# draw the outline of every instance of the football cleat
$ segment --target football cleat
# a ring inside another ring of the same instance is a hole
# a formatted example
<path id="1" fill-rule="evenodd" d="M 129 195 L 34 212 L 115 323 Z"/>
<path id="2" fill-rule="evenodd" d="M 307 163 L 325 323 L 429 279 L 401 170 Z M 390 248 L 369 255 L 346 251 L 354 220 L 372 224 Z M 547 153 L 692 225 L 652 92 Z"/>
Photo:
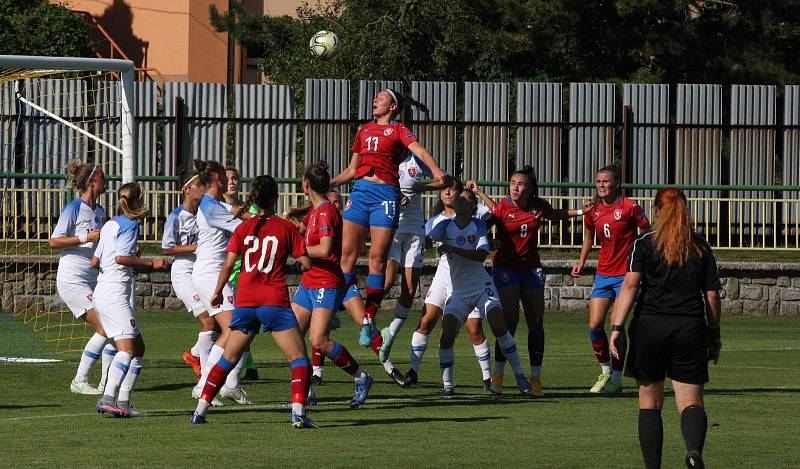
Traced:
<path id="1" fill-rule="evenodd" d="M 311 380 L 312 387 L 313 386 L 317 386 L 322 384 L 323 380 L 321 375 L 312 375 Z"/>
<path id="2" fill-rule="evenodd" d="M 592 393 L 601 393 L 604 388 L 611 380 L 611 374 L 601 373 L 598 377 L 596 382 L 591 388 L 589 392 Z"/>
<path id="3" fill-rule="evenodd" d="M 367 399 L 370 389 L 373 383 L 373 378 L 371 375 L 367 374 L 366 378 L 362 380 L 356 380 L 355 385 L 355 391 L 354 396 L 350 403 L 350 407 L 354 409 L 359 407 L 364 404 Z"/>
<path id="4" fill-rule="evenodd" d="M 252 401 L 248 398 L 246 392 L 240 387 L 233 389 L 223 385 L 223 386 L 220 390 L 220 397 L 229 398 L 235 401 L 236 403 L 244 405 L 253 405 Z"/>
<path id="5" fill-rule="evenodd" d="M 309 418 L 305 415 L 299 415 L 292 412 L 291 419 L 291 426 L 296 429 L 311 428 L 318 428 L 318 426 Z"/>
<path id="6" fill-rule="evenodd" d="M 406 380 L 404 376 L 401 372 L 395 368 L 393 368 L 388 374 L 389 376 L 397 385 L 401 387 L 405 387 L 406 383 Z"/>
<path id="7" fill-rule="evenodd" d="M 543 397 L 544 395 L 541 381 L 541 377 L 531 377 L 529 381 L 529 392 L 530 396 L 535 397 Z"/>
<path id="8" fill-rule="evenodd" d="M 518 375 L 514 375 L 516 380 L 518 388 L 521 394 L 526 395 L 531 395 L 531 386 L 528 380 L 523 373 Z"/>
<path id="9" fill-rule="evenodd" d="M 695 451 L 691 451 L 686 455 L 685 462 L 688 469 L 705 469 L 704 463 L 701 456 Z"/>
<path id="10" fill-rule="evenodd" d="M 97 402 L 96 407 L 97 413 L 102 414 L 109 414 L 115 417 L 120 418 L 130 418 L 130 412 L 126 409 L 119 407 L 113 403 L 106 402 L 101 399 Z"/>
<path id="11" fill-rule="evenodd" d="M 454 387 L 452 386 L 445 386 L 441 392 L 440 395 L 442 397 L 447 397 L 445 398 L 453 397 L 455 394 Z"/>
<path id="12" fill-rule="evenodd" d="M 260 380 L 258 370 L 255 368 L 248 368 L 250 369 L 246 369 L 244 374 L 242 378 L 242 380 L 247 381 L 256 381 Z"/>
<path id="13" fill-rule="evenodd" d="M 81 382 L 71 381 L 70 388 L 71 392 L 78 394 L 87 395 L 101 395 L 104 393 L 90 384 L 86 381 L 79 381 Z"/>
<path id="14" fill-rule="evenodd" d="M 617 382 L 611 379 L 605 386 L 602 390 L 601 393 L 606 396 L 618 396 L 622 395 L 623 389 L 622 384 Z"/>
<path id="15" fill-rule="evenodd" d="M 384 363 L 388 360 L 391 350 L 394 339 L 394 335 L 393 335 L 388 327 L 384 327 L 380 333 L 382 337 L 382 344 L 379 350 L 378 356 L 381 363 Z"/>
<path id="16" fill-rule="evenodd" d="M 484 380 L 483 381 L 483 391 L 488 392 L 492 392 L 492 383 L 491 378 L 489 378 Z"/>
<path id="17" fill-rule="evenodd" d="M 196 412 L 194 412 L 190 420 L 190 424 L 194 425 L 199 424 L 203 424 L 207 423 L 206 416 L 201 415 Z"/>
<path id="18" fill-rule="evenodd" d="M 192 367 L 196 375 L 198 382 L 201 377 L 201 368 L 200 359 L 192 355 L 190 350 L 183 351 L 182 357 L 183 361 L 188 365 Z"/>
<path id="19" fill-rule="evenodd" d="M 497 373 L 495 372 L 491 378 L 491 386 L 490 391 L 495 394 L 503 394 L 503 374 Z"/>
<path id="20" fill-rule="evenodd" d="M 366 322 L 362 324 L 359 330 L 359 344 L 364 347 L 370 347 L 372 340 L 372 331 L 373 327 L 372 327 L 371 323 Z"/>
<path id="21" fill-rule="evenodd" d="M 306 405 L 309 406 L 317 406 L 318 404 L 318 400 L 316 395 L 313 389 L 313 387 L 310 387 L 308 393 L 306 401 Z"/>
<path id="22" fill-rule="evenodd" d="M 405 386 L 409 386 L 414 385 L 418 383 L 418 376 L 417 372 L 413 369 L 411 369 L 406 373 L 405 378 Z"/>

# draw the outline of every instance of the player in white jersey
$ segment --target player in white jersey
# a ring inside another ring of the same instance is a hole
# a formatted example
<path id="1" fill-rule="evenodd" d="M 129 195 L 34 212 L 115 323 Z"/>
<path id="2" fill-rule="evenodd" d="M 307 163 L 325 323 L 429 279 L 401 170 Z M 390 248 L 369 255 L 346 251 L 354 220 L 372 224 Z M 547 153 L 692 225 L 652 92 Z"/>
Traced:
<path id="1" fill-rule="evenodd" d="M 401 195 L 398 227 L 389 250 L 384 295 L 388 293 L 394 283 L 395 276 L 401 268 L 400 296 L 395 305 L 394 316 L 389 325 L 381 330 L 383 342 L 379 352 L 379 360 L 384 363 L 389 357 L 395 336 L 408 317 L 418 286 L 423 263 L 423 256 L 425 241 L 425 222 L 421 192 L 441 189 L 441 184 L 422 184 L 423 179 L 432 177 L 430 171 L 418 157 L 407 151 L 403 161 L 399 166 L 398 170 Z M 405 386 L 405 376 L 394 368 L 388 373 L 399 386 Z"/>
<path id="2" fill-rule="evenodd" d="M 125 183 L 118 191 L 118 214 L 103 226 L 98 244 L 92 259 L 92 265 L 100 269 L 93 302 L 101 322 L 109 337 L 115 341 L 118 351 L 111 364 L 102 398 L 96 404 L 97 413 L 106 413 L 119 417 L 130 417 L 134 412 L 130 406 L 131 396 L 141 371 L 144 343 L 135 318 L 135 313 L 131 302 L 134 268 L 163 269 L 169 267 L 165 259 L 140 259 L 137 244 L 139 233 L 138 221 L 146 215 L 142 188 L 136 183 Z"/>
<path id="3" fill-rule="evenodd" d="M 412 335 L 410 362 L 410 368 L 405 377 L 405 385 L 409 386 L 417 383 L 420 365 L 427 348 L 428 336 L 442 315 L 445 304 L 452 292 L 447 256 L 441 256 L 436 273 L 426 295 L 423 314 L 416 329 Z M 490 383 L 491 370 L 490 365 L 490 348 L 482 329 L 481 315 L 476 309 L 470 313 L 465 323 L 465 327 L 473 344 L 475 354 L 482 372 L 482 377 L 486 391 Z M 442 189 L 439 194 L 439 201 L 433 210 L 435 215 L 431 216 L 426 223 L 426 232 L 430 232 L 439 222 L 455 217 L 455 213 L 452 207 L 453 203 L 464 189 L 461 181 L 454 181 L 454 185 Z M 485 208 L 481 213 L 480 209 L 476 216 L 488 213 Z"/>
<path id="4" fill-rule="evenodd" d="M 213 307 L 211 301 L 222 266 L 227 256 L 226 250 L 232 233 L 241 222 L 221 202 L 227 183 L 227 177 L 224 167 L 216 161 L 203 161 L 195 160 L 194 164 L 198 171 L 200 181 L 206 191 L 199 204 L 197 218 L 198 233 L 195 263 L 192 274 L 192 282 L 209 315 L 214 319 L 220 330 L 220 335 L 213 345 L 200 380 L 193 390 L 193 397 L 199 398 L 209 371 L 222 355 L 229 333 L 229 327 L 234 309 L 234 293 L 232 285 L 228 282 L 223 290 L 223 301 L 219 307 Z M 228 376 L 225 386 L 220 391 L 219 396 L 231 398 L 241 404 L 252 404 L 240 386 L 239 373 L 249 354 L 244 353 L 234 369 Z"/>
<path id="5" fill-rule="evenodd" d="M 200 330 L 196 343 L 191 349 L 183 352 L 182 359 L 193 368 L 199 381 L 202 374 L 202 366 L 206 362 L 213 343 L 213 335 L 216 323 L 209 315 L 192 282 L 192 271 L 195 264 L 198 232 L 196 217 L 199 203 L 205 192 L 196 171 L 183 174 L 181 181 L 181 189 L 183 193 L 183 202 L 170 213 L 165 223 L 162 241 L 163 254 L 174 256 L 174 261 L 170 272 L 172 285 L 176 295 L 199 322 Z"/>
<path id="6" fill-rule="evenodd" d="M 453 290 L 445 305 L 439 353 L 443 379 L 443 387 L 442 396 L 448 397 L 454 395 L 454 383 L 453 379 L 454 357 L 453 345 L 461 324 L 465 322 L 469 314 L 477 307 L 479 312 L 488 322 L 509 363 L 512 365 L 520 392 L 524 395 L 530 395 L 530 386 L 523 370 L 515 342 L 506 326 L 503 311 L 496 293 L 492 278 L 486 272 L 483 262 L 489 251 L 486 222 L 473 217 L 477 207 L 477 196 L 472 192 L 465 189 L 453 203 L 455 217 L 438 223 L 428 234 L 431 239 L 443 243 L 439 248 L 440 253 L 448 258 L 449 271 Z"/>
<path id="7" fill-rule="evenodd" d="M 72 175 L 71 184 L 78 192 L 79 197 L 67 205 L 60 215 L 56 226 L 49 241 L 50 247 L 61 250 L 56 279 L 57 290 L 61 298 L 76 318 L 81 318 L 94 328 L 95 332 L 86 344 L 75 376 L 70 385 L 70 390 L 75 393 L 95 395 L 102 394 L 101 390 L 89 384 L 88 377 L 90 370 L 102 353 L 102 370 L 99 388 L 104 387 L 108 368 L 116 351 L 112 341 L 109 342 L 92 303 L 92 296 L 97 280 L 97 271 L 91 267 L 91 258 L 100 234 L 100 229 L 106 218 L 105 210 L 95 201 L 107 189 L 103 169 L 91 163 L 83 164 L 77 160 L 69 163 L 67 170 Z"/>

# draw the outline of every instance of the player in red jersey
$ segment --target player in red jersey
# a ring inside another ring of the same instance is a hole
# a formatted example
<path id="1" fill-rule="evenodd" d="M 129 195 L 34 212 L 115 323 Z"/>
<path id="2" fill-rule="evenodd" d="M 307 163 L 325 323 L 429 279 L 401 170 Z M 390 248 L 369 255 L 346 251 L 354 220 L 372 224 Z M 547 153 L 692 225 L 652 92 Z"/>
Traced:
<path id="1" fill-rule="evenodd" d="M 325 161 L 307 167 L 302 180 L 303 192 L 308 196 L 311 203 L 310 210 L 304 221 L 306 248 L 309 256 L 312 260 L 312 268 L 303 274 L 300 285 L 292 301 L 292 307 L 300 326 L 301 331 L 308 331 L 312 347 L 332 360 L 335 364 L 354 377 L 355 383 L 355 394 L 349 406 L 356 408 L 365 402 L 374 379 L 361 369 L 356 361 L 345 347 L 329 339 L 329 331 L 332 320 L 346 288 L 339 262 L 342 248 L 342 221 L 338 209 L 325 197 L 330 184 L 330 178 Z"/>
<path id="2" fill-rule="evenodd" d="M 615 165 L 602 167 L 595 176 L 596 191 L 593 208 L 584 217 L 584 239 L 579 259 L 571 271 L 572 277 L 580 277 L 596 234 L 600 249 L 594 285 L 589 301 L 589 332 L 592 345 L 596 356 L 601 365 L 602 372 L 590 390 L 591 393 L 622 394 L 622 371 L 624 363 L 624 349 L 620 358 L 610 356 L 608 339 L 604 326 L 607 314 L 613 301 L 618 297 L 627 268 L 628 257 L 637 233 L 637 228 L 645 229 L 649 227 L 649 222 L 642 208 L 635 202 L 619 193 L 621 180 L 619 170 Z"/>
<path id="3" fill-rule="evenodd" d="M 467 187 L 477 193 L 492 211 L 490 223 L 496 227 L 496 239 L 499 244 L 493 258 L 493 279 L 501 300 L 508 328 L 514 334 L 519 320 L 519 307 L 521 299 L 529 329 L 528 336 L 528 348 L 531 365 L 531 395 L 535 397 L 543 396 L 541 380 L 541 368 L 544 350 L 544 331 L 543 326 L 545 278 L 538 252 L 537 243 L 538 230 L 545 220 L 561 220 L 582 215 L 592 206 L 589 202 L 580 210 L 554 209 L 548 202 L 537 195 L 537 180 L 531 165 L 512 173 L 509 185 L 509 196 L 497 204 L 481 191 L 474 181 L 469 181 Z M 495 372 L 492 378 L 493 390 L 501 391 L 506 358 L 496 342 L 495 353 Z"/>
<path id="4" fill-rule="evenodd" d="M 274 339 L 290 364 L 292 401 L 291 423 L 294 428 L 306 428 L 315 426 L 305 415 L 306 399 L 310 384 L 311 366 L 295 315 L 289 306 L 289 296 L 286 284 L 286 262 L 289 255 L 299 260 L 304 270 L 311 269 L 311 261 L 308 256 L 301 236 L 293 224 L 275 215 L 275 208 L 278 196 L 278 185 L 271 176 L 260 176 L 255 178 L 248 206 L 254 202 L 262 210 L 261 214 L 241 224 L 234 230 L 211 302 L 216 307 L 222 303 L 222 292 L 229 278 L 237 259 L 242 256 L 242 267 L 235 299 L 235 310 L 229 327 L 230 331 L 222 356 L 209 373 L 194 414 L 191 419 L 192 424 L 205 423 L 209 405 L 225 382 L 226 378 L 260 329 L 271 332 Z"/>
<path id="5" fill-rule="evenodd" d="M 443 183 L 445 176 L 430 154 L 417 140 L 414 134 L 401 122 L 394 120 L 407 102 L 427 111 L 422 105 L 390 89 L 384 89 L 374 97 L 372 107 L 374 120 L 359 128 L 352 146 L 352 158 L 348 168 L 331 180 L 331 185 L 336 186 L 356 180 L 344 210 L 343 238 L 341 264 L 346 285 L 353 283 L 355 266 L 359 248 L 370 234 L 371 244 L 368 258 L 369 272 L 366 284 L 366 317 L 361 329 L 359 341 L 362 346 L 370 346 L 376 330 L 373 324 L 375 315 L 380 306 L 383 296 L 387 258 L 398 220 L 398 206 L 401 196 L 399 184 L 399 166 L 403 159 L 404 151 L 408 150 L 417 155 L 430 170 L 432 177 Z"/>

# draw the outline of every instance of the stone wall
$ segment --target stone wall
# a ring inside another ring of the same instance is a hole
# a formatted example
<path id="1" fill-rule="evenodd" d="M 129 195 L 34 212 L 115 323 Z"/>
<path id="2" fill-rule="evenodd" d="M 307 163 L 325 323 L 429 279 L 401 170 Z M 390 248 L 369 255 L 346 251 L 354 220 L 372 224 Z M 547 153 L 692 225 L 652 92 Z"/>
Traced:
<path id="1" fill-rule="evenodd" d="M 800 316 L 800 263 L 720 262 L 719 266 L 723 289 L 721 293 L 724 314 L 736 314 Z M 2 283 L 2 295 L 0 302 L 0 311 L 6 311 L 15 307 L 28 307 L 38 302 L 43 308 L 51 310 L 63 307 L 56 291 L 55 278 L 58 258 L 52 256 L 30 257 L 22 260 L 7 256 L 0 256 L 0 279 Z M 545 293 L 546 310 L 551 311 L 585 311 L 592 285 L 593 263 L 586 267 L 586 275 L 573 279 L 569 274 L 574 261 L 545 261 L 546 283 Z M 136 273 L 135 282 L 135 306 L 147 310 L 184 310 L 183 304 L 173 295 L 168 272 Z M 423 269 L 420 291 L 425 294 L 435 272 L 436 260 L 427 260 Z M 395 300 L 399 295 L 399 288 L 396 283 L 387 298 L 384 309 L 392 308 Z M 291 265 L 288 280 L 290 287 L 295 287 L 300 279 L 298 271 Z M 367 272 L 365 264 L 359 263 L 359 276 L 365 277 Z M 424 297 L 418 293 L 414 308 L 420 308 Z"/>

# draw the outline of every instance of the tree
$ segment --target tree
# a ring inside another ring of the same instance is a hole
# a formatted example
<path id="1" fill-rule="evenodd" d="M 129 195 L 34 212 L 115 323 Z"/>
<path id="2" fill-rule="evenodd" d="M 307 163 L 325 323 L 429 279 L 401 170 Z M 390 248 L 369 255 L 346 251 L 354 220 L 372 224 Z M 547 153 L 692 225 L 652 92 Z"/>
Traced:
<path id="1" fill-rule="evenodd" d="M 85 20 L 59 4 L 51 4 L 37 0 L 0 0 L 0 37 L 0 54 L 9 55 L 70 56 L 91 56 L 93 52 L 92 42 L 89 27 Z"/>

